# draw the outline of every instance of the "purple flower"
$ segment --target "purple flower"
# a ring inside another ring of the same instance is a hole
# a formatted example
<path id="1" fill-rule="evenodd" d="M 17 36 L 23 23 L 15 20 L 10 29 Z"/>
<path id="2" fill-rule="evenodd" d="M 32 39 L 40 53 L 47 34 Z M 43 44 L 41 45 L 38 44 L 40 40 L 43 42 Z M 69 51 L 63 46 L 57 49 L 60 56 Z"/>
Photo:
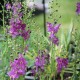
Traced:
<path id="1" fill-rule="evenodd" d="M 21 36 L 25 39 L 23 40 L 28 40 L 30 36 L 30 30 L 26 30 L 28 31 L 24 30 L 21 34 Z"/>
<path id="2" fill-rule="evenodd" d="M 14 2 L 11 9 L 14 10 L 16 9 L 16 4 Z"/>
<path id="3" fill-rule="evenodd" d="M 58 57 L 56 60 L 57 62 L 57 68 L 58 72 L 61 72 L 62 69 L 67 67 L 68 63 L 68 59 L 66 58 L 62 58 Z"/>
<path id="4" fill-rule="evenodd" d="M 51 23 L 47 22 L 48 32 L 50 32 L 54 34 L 57 33 L 61 24 L 58 24 L 54 25 Z"/>
<path id="5" fill-rule="evenodd" d="M 59 39 L 54 35 L 51 40 L 52 40 L 52 42 L 56 45 L 60 44 L 59 43 Z"/>
<path id="6" fill-rule="evenodd" d="M 12 70 L 8 72 L 8 76 L 9 75 L 11 79 L 15 80 L 15 79 L 19 78 L 19 75 L 16 69 L 12 69 Z"/>
<path id="7" fill-rule="evenodd" d="M 80 2 L 78 2 L 77 5 L 76 13 L 79 14 L 80 14 Z"/>
<path id="8" fill-rule="evenodd" d="M 21 27 L 21 23 L 18 23 L 14 21 L 9 22 L 11 23 L 9 32 L 13 38 L 14 38 L 19 35 L 20 29 Z"/>
<path id="9" fill-rule="evenodd" d="M 17 3 L 15 3 L 13 4 L 11 10 L 12 8 L 13 16 L 17 16 L 21 18 L 22 16 L 22 12 L 20 12 L 22 7 L 21 3 L 19 2 Z"/>
<path id="10" fill-rule="evenodd" d="M 47 23 L 47 28 L 48 32 L 51 32 L 53 29 L 53 24 L 48 22 Z"/>
<path id="11" fill-rule="evenodd" d="M 22 4 L 19 2 L 17 3 L 13 3 L 12 7 L 12 11 L 17 11 L 21 9 L 22 8 Z"/>
<path id="12" fill-rule="evenodd" d="M 6 4 L 6 8 L 7 10 L 11 9 L 11 4 L 9 3 Z"/>
<path id="13" fill-rule="evenodd" d="M 31 71 L 33 76 L 37 75 L 36 74 L 36 73 L 35 69 L 32 69 Z"/>
<path id="14" fill-rule="evenodd" d="M 10 77 L 10 78 L 14 79 L 19 78 L 20 75 L 25 75 L 27 67 L 27 62 L 24 58 L 22 54 L 19 54 L 18 58 L 13 61 L 15 62 L 11 62 L 10 67 L 11 65 L 11 69 L 8 73 L 8 74 Z"/>
<path id="15" fill-rule="evenodd" d="M 22 4 L 20 2 L 17 4 L 17 8 L 20 9 L 22 8 Z"/>
<path id="16" fill-rule="evenodd" d="M 36 67 L 36 72 L 38 72 L 39 68 L 42 70 L 44 70 L 45 62 L 45 58 L 43 57 L 37 56 L 39 57 L 36 57 L 35 65 Z"/>
<path id="17" fill-rule="evenodd" d="M 47 54 L 39 54 L 35 59 L 34 67 L 35 67 L 32 71 L 33 75 L 38 74 L 38 75 L 42 72 L 44 72 L 45 68 L 45 67 L 49 62 L 49 55 Z"/>
<path id="18" fill-rule="evenodd" d="M 59 29 L 61 24 L 56 24 L 53 29 L 53 32 L 54 34 L 58 32 Z"/>
<path id="19" fill-rule="evenodd" d="M 59 41 L 57 37 L 56 38 L 56 33 L 57 33 L 59 29 L 61 24 L 58 24 L 54 25 L 51 23 L 47 22 L 47 27 L 49 34 L 50 32 L 49 38 L 52 42 L 53 43 L 56 45 L 60 44 L 59 43 Z"/>
<path id="20" fill-rule="evenodd" d="M 26 26 L 26 24 L 21 24 L 21 30 L 25 30 Z"/>
<path id="21" fill-rule="evenodd" d="M 14 39 L 16 36 L 20 36 L 24 38 L 24 40 L 27 40 L 30 36 L 30 30 L 26 30 L 26 24 L 22 23 L 24 22 L 18 18 L 14 19 L 15 18 L 10 19 L 10 28 L 9 32 Z"/>
<path id="22" fill-rule="evenodd" d="M 21 12 L 17 14 L 19 15 L 18 16 L 21 18 L 23 15 L 23 13 Z"/>
<path id="23" fill-rule="evenodd" d="M 16 18 L 15 19 L 15 23 L 18 24 L 22 25 L 23 21 L 18 17 Z"/>
<path id="24" fill-rule="evenodd" d="M 15 23 L 15 19 L 13 18 L 12 17 L 9 21 L 10 26 L 11 25 Z"/>
<path id="25" fill-rule="evenodd" d="M 20 69 L 24 70 L 25 73 L 27 67 L 26 66 L 27 62 L 23 56 L 22 54 L 19 54 L 17 65 L 21 68 Z"/>
<path id="26" fill-rule="evenodd" d="M 18 31 L 16 31 L 18 30 L 13 27 L 11 27 L 9 32 L 13 38 L 14 38 L 19 35 Z"/>
<path id="27" fill-rule="evenodd" d="M 14 2 L 11 8 L 12 12 L 12 18 L 11 18 L 9 23 L 10 25 L 10 27 L 9 32 L 13 39 L 14 38 L 18 36 L 20 36 L 25 40 L 27 40 L 30 36 L 30 30 L 26 30 L 26 25 L 27 24 L 23 23 L 22 19 L 23 13 L 21 11 L 22 6 L 20 2 L 16 2 L 15 4 Z M 8 6 L 10 4 L 5 4 Z"/>

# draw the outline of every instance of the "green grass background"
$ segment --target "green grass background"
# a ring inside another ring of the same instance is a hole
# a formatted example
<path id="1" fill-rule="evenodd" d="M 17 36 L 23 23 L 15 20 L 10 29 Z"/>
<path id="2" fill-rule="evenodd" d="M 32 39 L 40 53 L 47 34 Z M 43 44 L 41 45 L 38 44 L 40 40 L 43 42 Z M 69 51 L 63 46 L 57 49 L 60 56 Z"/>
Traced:
<path id="1" fill-rule="evenodd" d="M 74 21 L 75 20 L 77 15 L 76 12 L 76 3 L 80 1 L 78 0 L 54 0 L 54 2 L 52 2 L 48 5 L 54 7 L 48 11 L 50 12 L 48 13 L 46 13 L 46 19 L 47 23 L 48 21 L 53 23 L 54 21 L 54 19 L 58 19 L 59 15 L 60 16 L 62 17 L 58 20 L 58 23 L 60 23 L 62 27 L 62 30 L 63 28 L 66 32 L 67 27 L 68 29 L 71 22 L 72 21 Z M 41 14 L 39 15 L 34 17 L 35 22 L 41 27 L 39 28 L 41 28 L 45 27 L 43 25 L 43 14 Z M 58 12 L 53 13 L 51 17 L 52 18 L 47 18 L 51 15 L 49 14 L 55 10 L 58 10 Z M 58 5 L 55 4 L 58 3 Z M 60 6 L 60 7 L 59 8 L 59 6 Z M 42 28 L 42 30 L 43 30 L 43 29 Z"/>

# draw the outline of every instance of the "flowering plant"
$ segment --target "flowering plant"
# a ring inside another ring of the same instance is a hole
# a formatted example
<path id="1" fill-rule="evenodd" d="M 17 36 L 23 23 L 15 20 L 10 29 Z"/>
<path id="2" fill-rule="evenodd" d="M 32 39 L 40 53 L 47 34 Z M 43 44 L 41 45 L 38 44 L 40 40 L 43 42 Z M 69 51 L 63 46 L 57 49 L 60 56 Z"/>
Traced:
<path id="1" fill-rule="evenodd" d="M 75 24 L 73 20 L 71 23 L 69 28 L 69 32 L 68 30 L 66 35 L 65 32 L 66 31 L 59 32 L 63 27 L 63 23 L 57 19 L 57 15 L 53 22 L 52 21 L 48 21 L 46 22 L 46 26 L 44 30 L 46 30 L 47 36 L 44 36 L 44 35 L 37 22 L 37 19 L 35 23 L 34 21 L 36 20 L 32 17 L 33 15 L 34 9 L 29 10 L 27 5 L 24 3 L 26 3 L 25 1 L 21 2 L 17 0 L 16 1 L 12 1 L 12 3 L 8 2 L 4 3 L 3 11 L 3 19 L 2 34 L 0 37 L 3 37 L 2 41 L 0 43 L 1 44 L 0 49 L 0 74 L 1 72 L 0 76 L 1 80 L 24 80 L 28 79 L 37 80 L 65 80 L 67 79 L 67 74 L 71 74 L 72 75 L 68 75 L 68 79 L 70 76 L 70 79 L 75 80 L 79 80 L 79 76 L 80 72 L 79 71 L 79 67 L 78 63 L 80 62 L 80 57 L 79 59 L 80 53 L 79 47 L 80 48 L 79 42 L 80 43 L 79 38 L 80 40 L 79 30 L 76 30 L 74 26 Z M 78 17 L 80 13 L 80 2 L 78 2 L 77 4 L 76 11 Z M 58 10 L 54 9 L 55 11 L 52 10 L 52 6 L 51 9 L 53 12 L 49 15 L 51 15 L 51 17 L 55 18 L 54 14 L 55 15 L 58 13 Z M 8 16 L 8 21 L 6 21 L 5 16 L 6 13 Z M 50 5 L 54 3 L 54 4 L 58 5 L 59 4 L 53 1 L 50 4 Z M 75 19 L 75 22 L 79 24 L 78 22 Z M 59 19 L 61 18 L 59 15 Z M 49 19 L 51 19 L 50 16 Z M 40 21 L 39 24 L 41 24 Z M 6 11 L 5 9 L 6 7 Z M 56 11 L 57 13 L 55 13 Z M 66 74 L 66 78 L 65 76 Z M 8 15 L 9 14 L 11 15 Z"/>

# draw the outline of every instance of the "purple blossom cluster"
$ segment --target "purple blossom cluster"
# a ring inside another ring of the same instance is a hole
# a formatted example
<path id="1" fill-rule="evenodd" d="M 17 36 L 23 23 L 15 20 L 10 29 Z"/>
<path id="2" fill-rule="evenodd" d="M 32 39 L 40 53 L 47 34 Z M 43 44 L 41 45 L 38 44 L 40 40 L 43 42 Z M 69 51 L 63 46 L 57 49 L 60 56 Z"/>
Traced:
<path id="1" fill-rule="evenodd" d="M 60 73 L 62 69 L 67 67 L 68 63 L 68 59 L 66 58 L 61 58 L 59 57 L 56 59 L 57 63 L 57 69 L 59 73 Z"/>
<path id="2" fill-rule="evenodd" d="M 51 23 L 47 22 L 47 29 L 49 33 L 50 31 L 50 36 L 49 37 L 52 42 L 56 45 L 60 44 L 59 43 L 59 41 L 57 37 L 56 38 L 56 33 L 57 33 L 59 29 L 61 24 L 58 24 L 54 25 Z"/>
<path id="3" fill-rule="evenodd" d="M 12 11 L 12 15 L 21 17 L 23 16 L 21 14 L 23 13 L 21 11 L 20 13 L 22 6 L 20 2 L 15 2 L 15 4 L 14 2 L 12 6 L 9 2 L 8 4 L 7 2 L 6 7 L 7 10 L 11 10 Z M 21 15 L 21 16 L 20 16 L 20 15 Z"/>
<path id="4" fill-rule="evenodd" d="M 18 76 L 24 75 L 25 75 L 25 74 L 27 67 L 27 62 L 24 58 L 22 54 L 19 54 L 18 58 L 13 61 L 15 62 L 11 62 L 10 65 L 11 69 L 8 73 L 8 75 L 9 75 L 11 79 L 15 80 L 16 79 L 20 77 Z"/>
<path id="5" fill-rule="evenodd" d="M 77 5 L 76 13 L 79 14 L 80 14 L 80 2 L 78 2 Z"/>
<path id="6" fill-rule="evenodd" d="M 9 25 L 10 23 L 10 28 L 9 32 L 12 37 L 14 38 L 18 36 L 24 37 L 22 38 L 25 40 L 29 39 L 30 35 L 30 30 L 28 30 L 30 29 L 26 30 L 26 25 L 22 20 L 23 13 L 21 11 L 22 6 L 20 2 L 18 2 L 14 3 L 11 7 L 11 9 L 10 6 L 9 2 L 7 5 L 6 3 L 6 9 L 10 9 L 12 10 L 12 18 L 10 20 Z"/>
<path id="7" fill-rule="evenodd" d="M 50 58 L 49 54 L 41 54 L 43 55 L 38 55 L 35 59 L 35 64 L 34 62 L 35 69 L 32 70 L 33 75 L 34 74 L 38 73 L 36 74 L 40 74 L 40 72 L 44 72 L 45 69 L 44 69 L 47 64 L 49 63 L 49 58 L 50 60 L 49 56 Z"/>
<path id="8" fill-rule="evenodd" d="M 12 14 L 14 17 L 18 17 L 21 18 L 23 14 L 22 14 L 21 10 L 22 6 L 20 2 L 16 2 L 12 5 L 11 10 L 12 10 Z"/>
<path id="9" fill-rule="evenodd" d="M 26 25 L 27 24 L 23 23 L 23 21 L 18 18 L 14 19 L 13 17 L 11 20 L 10 18 L 10 28 L 9 32 L 12 36 L 14 39 L 16 36 L 20 36 L 24 38 L 24 40 L 28 39 L 30 36 L 30 30 L 26 30 Z"/>
<path id="10" fill-rule="evenodd" d="M 6 9 L 9 10 L 11 9 L 11 4 L 9 3 L 6 4 Z"/>

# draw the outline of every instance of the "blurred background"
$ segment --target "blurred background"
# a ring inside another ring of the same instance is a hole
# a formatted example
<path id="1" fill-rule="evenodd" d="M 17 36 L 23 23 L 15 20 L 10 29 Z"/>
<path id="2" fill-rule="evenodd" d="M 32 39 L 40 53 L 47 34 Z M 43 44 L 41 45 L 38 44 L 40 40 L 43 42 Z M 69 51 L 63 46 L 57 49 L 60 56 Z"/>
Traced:
<path id="1" fill-rule="evenodd" d="M 80 1 L 78 0 L 45 0 L 45 7 L 46 11 L 45 12 L 46 18 L 46 22 L 50 22 L 54 23 L 55 22 L 60 23 L 62 27 L 60 28 L 64 30 L 65 33 L 69 27 L 71 22 L 75 22 L 76 17 L 77 19 L 76 15 L 77 17 L 76 10 L 76 3 Z M 35 13 L 34 14 L 35 16 L 31 18 L 34 18 L 35 21 L 42 29 L 44 25 L 44 11 L 42 13 L 42 10 L 44 10 L 42 5 L 43 5 L 43 0 L 33 0 L 35 1 L 30 0 L 30 3 L 29 0 L 26 0 L 28 3 L 29 1 L 28 6 L 32 8 L 33 7 L 35 7 Z M 36 6 L 36 7 L 32 5 L 35 4 Z M 38 14 L 39 11 L 40 14 Z"/>

